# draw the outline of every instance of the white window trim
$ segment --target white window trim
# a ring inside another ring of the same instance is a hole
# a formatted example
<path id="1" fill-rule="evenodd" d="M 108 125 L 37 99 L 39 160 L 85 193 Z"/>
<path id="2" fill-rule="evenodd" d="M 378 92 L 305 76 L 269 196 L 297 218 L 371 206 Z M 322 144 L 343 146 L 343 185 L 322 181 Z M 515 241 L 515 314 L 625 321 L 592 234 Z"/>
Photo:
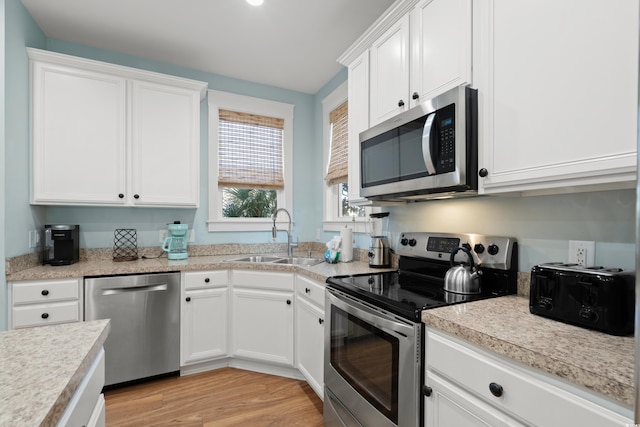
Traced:
<path id="1" fill-rule="evenodd" d="M 286 209 L 293 215 L 292 208 L 293 188 L 293 127 L 294 105 L 269 100 L 213 90 L 208 90 L 209 132 L 208 148 L 209 152 L 208 183 L 209 210 L 208 231 L 261 231 L 268 230 L 273 223 L 270 218 L 223 218 L 222 213 L 222 190 L 217 186 L 218 172 L 218 121 L 220 108 L 247 113 L 282 118 L 284 119 L 283 161 L 285 186 L 283 190 L 279 190 L 277 194 L 277 205 Z M 277 223 L 281 226 L 286 226 L 288 222 L 285 215 L 279 215 Z"/>
<path id="2" fill-rule="evenodd" d="M 352 227 L 355 232 L 362 233 L 366 233 L 366 223 L 367 217 L 346 218 L 337 216 L 339 199 L 338 189 L 337 185 L 330 186 L 323 179 L 323 231 L 338 231 L 346 226 Z M 321 101 L 323 110 L 323 174 L 326 174 L 327 167 L 329 159 L 331 134 L 330 112 L 348 100 L 348 83 L 345 81 L 326 97 Z"/>

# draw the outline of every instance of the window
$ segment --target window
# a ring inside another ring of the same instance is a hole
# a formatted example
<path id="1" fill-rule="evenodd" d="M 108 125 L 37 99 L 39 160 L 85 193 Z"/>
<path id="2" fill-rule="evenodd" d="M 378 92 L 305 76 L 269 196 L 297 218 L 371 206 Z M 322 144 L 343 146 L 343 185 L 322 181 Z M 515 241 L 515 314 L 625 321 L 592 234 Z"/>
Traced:
<path id="1" fill-rule="evenodd" d="M 270 218 L 277 207 L 284 207 L 291 211 L 291 186 L 293 105 L 212 90 L 209 93 L 209 187 L 209 231 L 222 230 L 265 230 L 271 222 Z"/>
<path id="2" fill-rule="evenodd" d="M 360 222 L 365 219 L 365 208 L 357 206 L 350 205 L 348 201 L 348 116 L 347 83 L 345 82 L 322 101 L 323 107 L 323 127 L 326 171 L 325 182 L 325 191 L 324 230 L 338 230 L 347 223 Z M 356 227 L 354 231 L 360 231 L 360 227 Z"/>

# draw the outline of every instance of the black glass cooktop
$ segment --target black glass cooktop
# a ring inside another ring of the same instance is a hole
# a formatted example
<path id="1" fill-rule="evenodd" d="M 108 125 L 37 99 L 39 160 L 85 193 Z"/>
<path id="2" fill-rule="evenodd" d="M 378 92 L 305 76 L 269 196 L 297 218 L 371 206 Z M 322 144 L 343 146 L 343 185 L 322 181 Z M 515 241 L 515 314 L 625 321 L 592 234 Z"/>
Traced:
<path id="1" fill-rule="evenodd" d="M 327 286 L 335 288 L 399 316 L 415 321 L 420 321 L 422 310 L 459 303 L 473 301 L 490 297 L 492 293 L 485 293 L 469 295 L 459 294 L 444 291 L 444 279 L 440 277 L 417 275 L 395 271 L 370 274 L 364 274 L 332 277 L 327 280 Z"/>

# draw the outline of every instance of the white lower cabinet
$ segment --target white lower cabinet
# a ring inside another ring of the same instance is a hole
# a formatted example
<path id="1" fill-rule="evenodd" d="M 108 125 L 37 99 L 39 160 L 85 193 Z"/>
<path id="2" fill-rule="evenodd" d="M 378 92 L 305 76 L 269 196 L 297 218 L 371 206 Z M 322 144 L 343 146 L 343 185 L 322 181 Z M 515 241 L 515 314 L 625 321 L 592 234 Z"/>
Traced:
<path id="1" fill-rule="evenodd" d="M 181 352 L 181 366 L 227 356 L 228 352 L 228 270 L 221 271 L 189 272 L 183 273 L 182 315 Z"/>
<path id="2" fill-rule="evenodd" d="M 293 291 L 294 273 L 237 270 L 231 272 L 232 294 L 232 356 L 251 360 L 276 364 L 288 367 L 294 367 L 294 296 Z"/>
<path id="3" fill-rule="evenodd" d="M 324 393 L 324 285 L 302 276 L 296 276 L 296 341 L 297 365 L 299 370 L 316 393 L 322 400 Z"/>
<path id="4" fill-rule="evenodd" d="M 632 420 L 622 414 L 623 409 L 615 407 L 593 393 L 564 382 L 552 380 L 532 368 L 512 362 L 487 352 L 471 344 L 427 328 L 425 359 L 426 363 L 425 388 L 425 423 L 426 427 L 479 426 L 510 426 L 531 425 L 548 427 L 573 425 L 584 427 L 618 427 L 633 424 Z"/>
<path id="5" fill-rule="evenodd" d="M 42 280 L 15 282 L 9 283 L 10 295 L 9 301 L 10 305 L 9 329 L 16 329 L 25 327 L 40 326 L 81 321 L 83 317 L 82 310 L 82 280 L 77 278 L 67 279 Z"/>

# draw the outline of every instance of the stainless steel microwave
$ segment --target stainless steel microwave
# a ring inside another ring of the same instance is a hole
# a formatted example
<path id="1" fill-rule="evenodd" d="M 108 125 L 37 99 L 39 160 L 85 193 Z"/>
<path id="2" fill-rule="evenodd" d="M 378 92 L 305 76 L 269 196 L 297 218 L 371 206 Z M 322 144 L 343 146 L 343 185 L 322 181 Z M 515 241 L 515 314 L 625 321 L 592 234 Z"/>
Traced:
<path id="1" fill-rule="evenodd" d="M 464 86 L 458 86 L 413 108 L 360 133 L 360 174 L 361 180 L 360 195 L 374 201 L 414 201 L 426 199 L 477 195 L 477 154 L 478 150 L 477 135 L 477 90 Z"/>

